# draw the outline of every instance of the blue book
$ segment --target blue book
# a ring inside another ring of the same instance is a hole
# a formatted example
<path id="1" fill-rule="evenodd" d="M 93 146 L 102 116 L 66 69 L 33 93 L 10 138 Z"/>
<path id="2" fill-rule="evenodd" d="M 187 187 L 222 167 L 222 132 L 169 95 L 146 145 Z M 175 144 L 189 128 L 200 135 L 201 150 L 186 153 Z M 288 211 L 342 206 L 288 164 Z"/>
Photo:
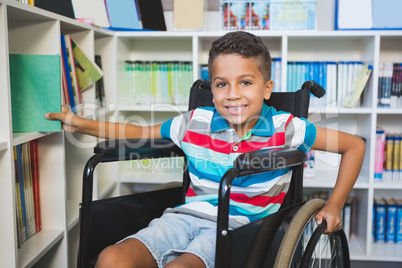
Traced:
<path id="1" fill-rule="evenodd" d="M 22 158 L 22 145 L 20 144 L 21 145 L 16 145 L 17 159 L 17 171 L 19 186 L 20 194 L 19 198 L 20 198 L 21 205 L 22 223 L 23 229 L 21 233 L 21 241 L 22 243 L 28 239 L 28 232 L 26 208 L 25 194 L 24 185 L 24 176 Z"/>
<path id="2" fill-rule="evenodd" d="M 398 244 L 402 244 L 402 199 L 397 199 L 398 200 L 395 200 L 397 205 L 397 209 L 396 226 L 396 243 Z"/>
<path id="3" fill-rule="evenodd" d="M 376 231 L 375 238 L 376 242 L 380 243 L 384 243 L 385 241 L 386 220 L 386 205 L 384 200 L 380 198 L 377 198 L 375 202 L 376 206 Z"/>
<path id="4" fill-rule="evenodd" d="M 67 49 L 66 47 L 64 34 L 61 34 L 61 50 L 63 62 L 66 81 L 68 89 L 69 98 L 70 102 L 71 109 L 75 114 L 75 104 L 74 95 L 73 91 L 71 78 L 70 73 L 70 68 L 68 62 Z"/>
<path id="5" fill-rule="evenodd" d="M 136 1 L 132 0 L 124 0 L 116 1 L 106 0 L 105 2 L 109 20 L 111 27 L 117 28 L 136 29 L 142 29 L 139 13 L 137 8 Z"/>
<path id="6" fill-rule="evenodd" d="M 389 198 L 385 199 L 386 205 L 386 242 L 389 243 L 395 243 L 396 225 L 396 215 L 397 209 L 396 202 L 392 199 L 387 199 Z"/>

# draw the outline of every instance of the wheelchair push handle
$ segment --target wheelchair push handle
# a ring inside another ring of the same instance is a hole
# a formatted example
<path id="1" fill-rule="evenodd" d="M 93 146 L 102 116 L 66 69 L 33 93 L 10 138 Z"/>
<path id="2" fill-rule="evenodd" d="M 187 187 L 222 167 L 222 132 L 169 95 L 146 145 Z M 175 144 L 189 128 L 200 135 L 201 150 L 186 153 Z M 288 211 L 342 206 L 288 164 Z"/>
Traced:
<path id="1" fill-rule="evenodd" d="M 304 82 L 302 86 L 302 89 L 306 89 L 310 92 L 315 96 L 319 98 L 320 98 L 325 95 L 325 89 L 320 85 L 314 81 L 313 80 L 309 80 L 305 82 Z"/>

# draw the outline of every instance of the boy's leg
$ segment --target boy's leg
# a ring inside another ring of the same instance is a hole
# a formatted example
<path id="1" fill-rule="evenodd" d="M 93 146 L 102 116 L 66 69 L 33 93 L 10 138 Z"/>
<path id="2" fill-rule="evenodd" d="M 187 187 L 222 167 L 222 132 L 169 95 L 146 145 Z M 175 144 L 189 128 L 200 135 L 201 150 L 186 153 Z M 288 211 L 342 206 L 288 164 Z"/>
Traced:
<path id="1" fill-rule="evenodd" d="M 142 242 L 136 239 L 127 239 L 120 243 L 109 246 L 102 251 L 99 256 L 95 267 L 98 268 L 111 267 L 116 268 L 131 267 L 153 267 L 158 268 L 157 263 L 148 249 Z"/>
<path id="2" fill-rule="evenodd" d="M 165 265 L 164 268 L 175 267 L 181 267 L 202 268 L 206 268 L 205 263 L 197 256 L 193 254 L 189 253 L 186 253 Z"/>

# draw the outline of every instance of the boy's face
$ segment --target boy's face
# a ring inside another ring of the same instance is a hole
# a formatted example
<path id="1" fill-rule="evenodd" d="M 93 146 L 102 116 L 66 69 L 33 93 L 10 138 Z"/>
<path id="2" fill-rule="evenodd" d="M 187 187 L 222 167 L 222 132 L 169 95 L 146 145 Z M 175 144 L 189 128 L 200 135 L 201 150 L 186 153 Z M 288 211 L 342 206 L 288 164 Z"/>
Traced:
<path id="1" fill-rule="evenodd" d="M 223 54 L 217 57 L 213 65 L 211 87 L 213 95 L 213 101 L 218 112 L 225 118 L 227 122 L 237 133 L 241 137 L 247 133 L 257 122 L 261 112 L 264 99 L 269 99 L 273 88 L 273 81 L 264 82 L 264 79 L 256 63 L 251 59 L 247 59 L 235 54 Z"/>

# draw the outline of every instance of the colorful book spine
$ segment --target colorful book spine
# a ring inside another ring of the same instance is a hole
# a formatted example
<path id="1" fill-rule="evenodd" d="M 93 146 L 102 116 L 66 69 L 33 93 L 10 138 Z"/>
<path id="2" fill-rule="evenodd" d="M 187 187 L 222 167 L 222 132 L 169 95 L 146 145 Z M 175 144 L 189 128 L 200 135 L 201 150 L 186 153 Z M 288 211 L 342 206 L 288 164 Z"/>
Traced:
<path id="1" fill-rule="evenodd" d="M 126 104 L 130 105 L 135 104 L 154 103 L 163 104 L 186 105 L 189 97 L 189 92 L 193 82 L 193 74 L 192 63 L 188 61 L 131 61 L 125 61 L 125 80 Z"/>
<path id="2" fill-rule="evenodd" d="M 395 200 L 397 208 L 396 225 L 396 243 L 398 244 L 402 244 L 402 199 L 397 199 Z"/>
<path id="3" fill-rule="evenodd" d="M 376 198 L 375 201 L 375 216 L 376 220 L 375 225 L 375 241 L 378 243 L 383 243 L 385 242 L 385 238 L 386 232 L 385 233 L 386 227 L 386 206 L 385 201 L 381 198 Z"/>
<path id="4" fill-rule="evenodd" d="M 374 181 L 377 182 L 382 182 L 383 178 L 383 170 L 384 154 L 385 134 L 384 130 L 380 129 L 376 131 L 376 147 L 375 154 L 374 175 Z"/>
<path id="5" fill-rule="evenodd" d="M 385 239 L 386 243 L 394 244 L 395 242 L 396 228 L 397 213 L 397 209 L 396 202 L 391 198 L 387 198 L 385 199 L 386 207 L 386 232 Z"/>

